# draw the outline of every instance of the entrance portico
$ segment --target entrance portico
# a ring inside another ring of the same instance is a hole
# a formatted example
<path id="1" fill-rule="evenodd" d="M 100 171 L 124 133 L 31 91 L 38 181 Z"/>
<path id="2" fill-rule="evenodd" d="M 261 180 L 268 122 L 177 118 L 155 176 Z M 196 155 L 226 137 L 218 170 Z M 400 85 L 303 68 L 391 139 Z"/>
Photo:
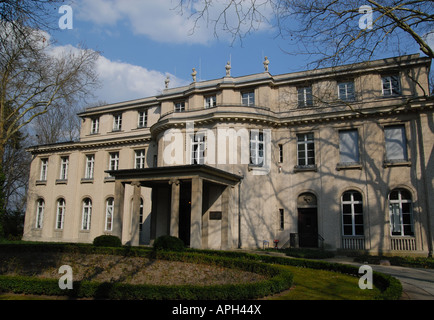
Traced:
<path id="1" fill-rule="evenodd" d="M 233 187 L 239 183 L 242 177 L 222 170 L 205 165 L 188 165 L 140 169 L 132 169 L 108 171 L 115 179 L 115 189 L 114 224 L 113 233 L 134 246 L 139 244 L 139 223 L 141 187 L 152 188 L 152 202 L 150 236 L 151 241 L 162 235 L 169 235 L 181 238 L 185 244 L 193 248 L 218 248 L 225 249 L 231 247 L 230 216 L 231 200 L 237 189 Z M 123 212 L 125 197 L 125 184 L 131 184 L 134 188 L 131 214 L 132 228 L 131 239 L 126 239 L 126 235 L 122 236 L 122 229 L 123 221 L 129 217 L 128 213 Z"/>

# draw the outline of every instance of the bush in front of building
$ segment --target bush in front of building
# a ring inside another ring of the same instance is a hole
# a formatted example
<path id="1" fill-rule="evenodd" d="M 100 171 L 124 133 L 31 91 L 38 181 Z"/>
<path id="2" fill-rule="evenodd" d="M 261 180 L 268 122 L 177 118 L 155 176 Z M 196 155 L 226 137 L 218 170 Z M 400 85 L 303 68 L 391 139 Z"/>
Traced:
<path id="1" fill-rule="evenodd" d="M 121 247 L 122 245 L 120 238 L 116 236 L 112 235 L 102 235 L 95 238 L 94 237 L 93 244 L 94 246 L 107 247 Z"/>
<path id="2" fill-rule="evenodd" d="M 176 237 L 165 235 L 166 236 L 161 236 L 156 239 L 153 246 L 154 250 L 177 251 L 182 251 L 185 249 L 184 242 L 180 239 Z"/>
<path id="3" fill-rule="evenodd" d="M 9 292 L 29 294 L 67 296 L 74 298 L 128 299 L 154 299 L 165 300 L 169 299 L 204 300 L 232 300 L 255 299 L 280 292 L 291 287 L 293 280 L 293 276 L 291 272 L 281 266 L 268 264 L 262 262 L 207 255 L 193 252 L 187 252 L 136 250 L 132 253 L 137 256 L 150 257 L 166 260 L 209 264 L 257 273 L 265 276 L 264 280 L 248 283 L 204 286 L 196 285 L 164 285 L 134 284 L 115 282 L 74 281 L 72 290 L 63 290 L 59 288 L 59 280 L 24 276 L 12 276 L 0 275 L 0 292 Z M 118 254 L 124 251 L 128 256 L 131 252 L 124 247 L 116 250 Z M 95 248 L 98 252 L 110 251 L 110 248 Z M 41 245 L 35 245 L 33 249 L 37 250 Z"/>

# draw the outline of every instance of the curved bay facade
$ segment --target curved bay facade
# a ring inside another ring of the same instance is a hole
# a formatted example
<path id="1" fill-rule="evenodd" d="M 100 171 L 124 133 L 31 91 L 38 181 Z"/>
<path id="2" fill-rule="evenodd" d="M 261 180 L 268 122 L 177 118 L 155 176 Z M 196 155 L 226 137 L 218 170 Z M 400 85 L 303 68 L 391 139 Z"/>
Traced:
<path id="1" fill-rule="evenodd" d="M 186 87 L 166 88 L 157 96 L 88 109 L 79 115 L 82 120 L 80 141 L 29 147 L 34 157 L 31 168 L 24 240 L 87 242 L 102 234 L 118 235 L 126 245 L 151 244 L 156 237 L 167 234 L 179 237 L 190 247 L 219 249 L 276 246 L 323 247 L 330 250 L 344 249 L 413 254 L 432 253 L 434 211 L 433 100 L 430 96 L 428 78 L 431 60 L 412 55 L 364 63 L 274 76 L 267 72 L 239 77 L 226 76 L 220 79 L 192 83 Z"/>

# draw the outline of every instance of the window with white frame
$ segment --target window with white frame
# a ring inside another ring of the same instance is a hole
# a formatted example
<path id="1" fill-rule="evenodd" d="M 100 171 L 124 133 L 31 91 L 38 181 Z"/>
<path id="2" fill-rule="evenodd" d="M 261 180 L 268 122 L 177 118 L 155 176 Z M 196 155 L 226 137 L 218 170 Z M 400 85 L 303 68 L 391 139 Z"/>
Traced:
<path id="1" fill-rule="evenodd" d="M 174 103 L 174 111 L 177 112 L 181 112 L 185 111 L 185 101 L 179 101 Z"/>
<path id="2" fill-rule="evenodd" d="M 351 190 L 343 193 L 341 201 L 342 220 L 343 236 L 364 236 L 363 208 L 363 203 L 362 196 L 358 191 Z"/>
<path id="3" fill-rule="evenodd" d="M 81 229 L 84 230 L 90 230 L 91 221 L 92 207 L 92 202 L 90 198 L 86 198 L 83 200 L 82 207 L 82 220 Z"/>
<path id="4" fill-rule="evenodd" d="M 36 217 L 35 228 L 40 229 L 42 228 L 43 222 L 44 213 L 45 207 L 45 203 L 43 199 L 38 199 L 36 203 Z"/>
<path id="5" fill-rule="evenodd" d="M 139 111 L 138 114 L 138 128 L 143 128 L 147 127 L 148 117 L 148 111 L 146 108 L 145 110 Z"/>
<path id="6" fill-rule="evenodd" d="M 414 236 L 413 213 L 412 198 L 410 192 L 404 189 L 394 189 L 389 196 L 389 206 L 391 229 L 391 236 Z"/>
<path id="7" fill-rule="evenodd" d="M 135 168 L 137 169 L 141 169 L 145 168 L 146 158 L 146 150 L 136 150 L 135 153 Z"/>
<path id="8" fill-rule="evenodd" d="M 338 96 L 340 100 L 347 101 L 354 101 L 355 99 L 355 91 L 354 82 L 350 81 L 351 82 L 342 82 L 338 83 Z"/>
<path id="9" fill-rule="evenodd" d="M 385 140 L 386 161 L 408 161 L 407 150 L 407 146 L 405 130 L 405 125 L 395 125 L 393 126 L 388 126 L 384 128 Z"/>
<path id="10" fill-rule="evenodd" d="M 358 133 L 358 129 L 352 130 L 343 130 L 339 131 L 339 143 L 340 163 L 344 164 L 353 163 L 359 163 L 359 152 Z"/>
<path id="11" fill-rule="evenodd" d="M 109 170 L 118 170 L 119 168 L 119 152 L 110 152 L 109 155 Z"/>
<path id="12" fill-rule="evenodd" d="M 56 219 L 56 229 L 58 230 L 62 230 L 64 225 L 64 221 L 66 206 L 65 200 L 63 198 L 59 198 L 57 202 Z"/>
<path id="13" fill-rule="evenodd" d="M 113 115 L 113 131 L 120 131 L 122 128 L 122 114 L 117 114 Z"/>
<path id="14" fill-rule="evenodd" d="M 312 133 L 306 133 L 302 134 L 297 134 L 297 162 L 298 166 L 302 167 L 315 166 L 315 155 L 314 134 Z"/>
<path id="15" fill-rule="evenodd" d="M 254 91 L 248 91 L 246 92 L 242 92 L 241 95 L 242 105 L 249 106 L 254 106 L 255 104 L 255 98 Z"/>
<path id="16" fill-rule="evenodd" d="M 298 106 L 300 107 L 304 107 L 313 106 L 313 100 L 312 91 L 312 87 L 308 86 L 310 87 L 301 87 L 297 88 L 298 98 Z"/>
<path id="17" fill-rule="evenodd" d="M 106 200 L 106 210 L 105 229 L 107 231 L 112 231 L 113 229 L 113 222 L 114 204 L 114 199 L 115 198 L 111 197 Z"/>
<path id="18" fill-rule="evenodd" d="M 61 157 L 60 170 L 60 174 L 59 179 L 63 180 L 67 180 L 68 178 L 69 159 L 69 157 L 67 156 L 63 156 L 65 157 Z"/>
<path id="19" fill-rule="evenodd" d="M 383 96 L 391 96 L 400 95 L 401 93 L 399 75 L 389 75 L 387 76 L 383 76 L 382 79 L 382 92 Z"/>
<path id="20" fill-rule="evenodd" d="M 250 135 L 250 164 L 257 166 L 263 166 L 264 164 L 264 133 L 258 130 L 251 130 Z"/>
<path id="21" fill-rule="evenodd" d="M 99 132 L 99 118 L 92 118 L 91 121 L 91 134 L 95 134 Z"/>
<path id="22" fill-rule="evenodd" d="M 94 171 L 95 155 L 91 154 L 93 155 L 86 155 L 86 159 L 85 174 L 85 178 L 88 179 L 93 179 L 94 175 Z"/>
<path id="23" fill-rule="evenodd" d="M 204 100 L 205 105 L 203 106 L 206 108 L 211 108 L 216 106 L 216 96 L 214 95 L 210 96 L 206 96 Z"/>
<path id="24" fill-rule="evenodd" d="M 204 134 L 200 134 L 198 133 L 191 136 L 191 164 L 204 164 L 206 145 L 206 138 Z"/>
<path id="25" fill-rule="evenodd" d="M 42 159 L 41 160 L 41 164 L 40 179 L 41 181 L 45 181 L 47 180 L 48 166 L 48 158 L 44 158 Z"/>

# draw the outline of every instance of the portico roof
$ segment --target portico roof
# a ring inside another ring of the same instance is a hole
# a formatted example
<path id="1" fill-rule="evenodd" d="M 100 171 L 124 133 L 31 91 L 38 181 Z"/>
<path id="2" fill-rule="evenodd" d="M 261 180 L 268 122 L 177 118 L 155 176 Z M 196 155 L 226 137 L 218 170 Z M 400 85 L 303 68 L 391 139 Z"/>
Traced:
<path id="1" fill-rule="evenodd" d="M 194 164 L 190 165 L 183 165 L 138 169 L 107 170 L 106 172 L 110 174 L 116 181 L 120 181 L 126 183 L 139 182 L 144 186 L 151 186 L 159 183 L 160 182 L 167 182 L 172 179 L 187 180 L 191 179 L 194 177 L 199 177 L 211 182 L 227 185 L 235 185 L 239 183 L 243 177 L 211 166 L 198 164 Z"/>

